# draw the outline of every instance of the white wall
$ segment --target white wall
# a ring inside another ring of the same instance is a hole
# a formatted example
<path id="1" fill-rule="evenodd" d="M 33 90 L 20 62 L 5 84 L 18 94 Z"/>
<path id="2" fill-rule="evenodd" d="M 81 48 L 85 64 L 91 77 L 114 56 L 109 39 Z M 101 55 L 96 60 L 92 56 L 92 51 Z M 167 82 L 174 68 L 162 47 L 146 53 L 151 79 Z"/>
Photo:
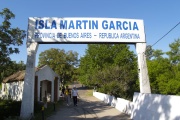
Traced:
<path id="1" fill-rule="evenodd" d="M 4 96 L 8 97 L 9 94 L 13 100 L 22 100 L 22 96 L 24 84 L 24 81 L 17 81 L 19 82 L 3 83 L 2 84 L 2 97 Z M 51 102 L 55 101 L 54 100 L 54 83 L 55 77 L 59 77 L 58 76 L 49 66 L 45 66 L 34 74 L 37 76 L 38 76 L 38 101 L 40 101 L 40 82 L 44 80 L 52 81 L 51 82 Z M 47 85 L 45 85 L 44 82 L 42 86 L 43 86 L 44 90 L 41 91 L 43 91 L 47 90 Z M 58 100 L 59 98 L 59 93 L 60 95 L 59 90 L 59 86 L 58 89 Z M 45 94 L 44 92 L 42 93 L 42 97 L 46 95 Z M 6 86 L 6 91 L 4 91 L 4 86 Z M 58 86 L 59 84 L 59 79 L 58 81 Z"/>
<path id="2" fill-rule="evenodd" d="M 143 93 L 139 93 L 135 92 L 133 98 L 133 102 L 121 98 L 117 98 L 117 100 L 112 96 L 102 93 L 97 92 L 93 92 L 93 96 L 94 96 L 99 99 L 112 106 L 113 106 L 120 111 L 127 114 L 131 115 L 131 119 L 136 120 L 180 120 L 180 111 L 179 113 L 180 107 L 180 96 L 168 95 L 153 94 Z"/>
<path id="3" fill-rule="evenodd" d="M 42 69 L 36 72 L 36 76 L 38 76 L 38 102 L 40 99 L 40 89 L 39 84 L 40 86 L 40 81 L 47 80 L 51 81 L 51 102 L 55 101 L 54 100 L 54 83 L 55 77 L 59 77 L 58 76 L 49 66 L 43 66 L 45 67 L 41 68 Z M 58 86 L 59 84 L 59 79 L 58 81 Z M 59 96 L 58 94 L 58 98 L 59 100 Z M 42 97 L 44 94 L 43 92 Z M 59 91 L 59 86 L 58 89 Z M 59 92 L 58 93 L 59 95 Z"/>
<path id="4" fill-rule="evenodd" d="M 117 99 L 113 96 L 108 95 L 103 93 L 97 92 L 93 92 L 93 96 L 94 96 L 102 101 L 103 101 L 108 104 L 114 107 L 118 110 L 122 112 L 130 115 L 131 113 L 131 101 L 126 100 L 122 98 L 117 98 Z"/>
<path id="5" fill-rule="evenodd" d="M 3 88 L 2 91 L 2 97 L 8 98 L 8 96 L 13 100 L 19 101 L 22 100 L 22 96 L 23 90 L 24 81 L 17 81 L 19 82 L 4 83 L 2 83 Z M 4 90 L 5 87 L 5 92 Z"/>
<path id="6" fill-rule="evenodd" d="M 134 120 L 180 120 L 180 111 L 179 113 L 180 107 L 180 96 L 167 95 L 153 94 L 138 93 L 134 93 L 133 100 L 134 108 L 133 106 L 131 117 Z"/>

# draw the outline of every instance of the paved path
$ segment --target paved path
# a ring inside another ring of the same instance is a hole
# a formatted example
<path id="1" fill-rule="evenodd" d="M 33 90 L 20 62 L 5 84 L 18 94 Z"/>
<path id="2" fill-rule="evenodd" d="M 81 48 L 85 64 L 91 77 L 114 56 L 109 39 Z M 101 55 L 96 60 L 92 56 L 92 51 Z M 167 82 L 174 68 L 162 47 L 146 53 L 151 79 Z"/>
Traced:
<path id="1" fill-rule="evenodd" d="M 78 89 L 81 98 L 78 103 L 78 106 L 76 107 L 73 106 L 72 99 L 71 100 L 71 105 L 69 106 L 66 105 L 66 103 L 65 101 L 61 107 L 60 105 L 60 107 L 53 115 L 46 119 L 49 120 L 87 120 L 85 119 L 90 120 L 129 120 L 130 116 L 123 113 L 122 113 L 114 108 L 102 102 L 98 99 L 92 96 L 88 95 L 87 96 L 88 90 L 86 89 L 79 88 L 79 91 Z"/>

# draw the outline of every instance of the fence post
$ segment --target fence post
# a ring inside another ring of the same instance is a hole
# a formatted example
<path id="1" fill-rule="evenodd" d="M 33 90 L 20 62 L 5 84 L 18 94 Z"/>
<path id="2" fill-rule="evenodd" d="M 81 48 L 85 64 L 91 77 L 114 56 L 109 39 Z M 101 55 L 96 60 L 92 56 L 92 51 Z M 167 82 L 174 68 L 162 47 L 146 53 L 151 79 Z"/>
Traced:
<path id="1" fill-rule="evenodd" d="M 42 120 L 44 120 L 44 106 L 42 106 L 42 111 L 41 109 L 42 113 Z"/>
<path id="2" fill-rule="evenodd" d="M 55 110 L 55 101 L 54 103 L 54 112 Z"/>

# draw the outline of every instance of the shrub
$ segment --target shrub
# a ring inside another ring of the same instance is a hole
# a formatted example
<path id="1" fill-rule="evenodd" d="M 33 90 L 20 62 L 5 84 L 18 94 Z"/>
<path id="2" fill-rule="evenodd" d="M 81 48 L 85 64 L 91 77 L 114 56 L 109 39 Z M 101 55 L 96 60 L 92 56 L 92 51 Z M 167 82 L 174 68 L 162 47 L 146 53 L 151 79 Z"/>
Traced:
<path id="1" fill-rule="evenodd" d="M 0 118 L 5 118 L 11 116 L 20 116 L 21 102 L 22 101 L 18 101 L 6 100 L 0 100 Z"/>

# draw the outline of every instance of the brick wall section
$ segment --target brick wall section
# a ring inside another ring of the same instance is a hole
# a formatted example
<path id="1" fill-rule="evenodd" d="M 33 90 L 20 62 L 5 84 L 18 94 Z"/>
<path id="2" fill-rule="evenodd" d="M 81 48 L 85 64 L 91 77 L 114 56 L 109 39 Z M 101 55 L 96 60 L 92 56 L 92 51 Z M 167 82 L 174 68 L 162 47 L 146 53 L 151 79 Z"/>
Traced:
<path id="1" fill-rule="evenodd" d="M 54 84 L 54 102 L 57 102 L 58 98 L 58 81 L 57 77 L 55 77 Z"/>
<path id="2" fill-rule="evenodd" d="M 35 81 L 34 85 L 35 83 L 34 88 L 34 101 L 38 101 L 38 76 L 35 76 Z"/>

